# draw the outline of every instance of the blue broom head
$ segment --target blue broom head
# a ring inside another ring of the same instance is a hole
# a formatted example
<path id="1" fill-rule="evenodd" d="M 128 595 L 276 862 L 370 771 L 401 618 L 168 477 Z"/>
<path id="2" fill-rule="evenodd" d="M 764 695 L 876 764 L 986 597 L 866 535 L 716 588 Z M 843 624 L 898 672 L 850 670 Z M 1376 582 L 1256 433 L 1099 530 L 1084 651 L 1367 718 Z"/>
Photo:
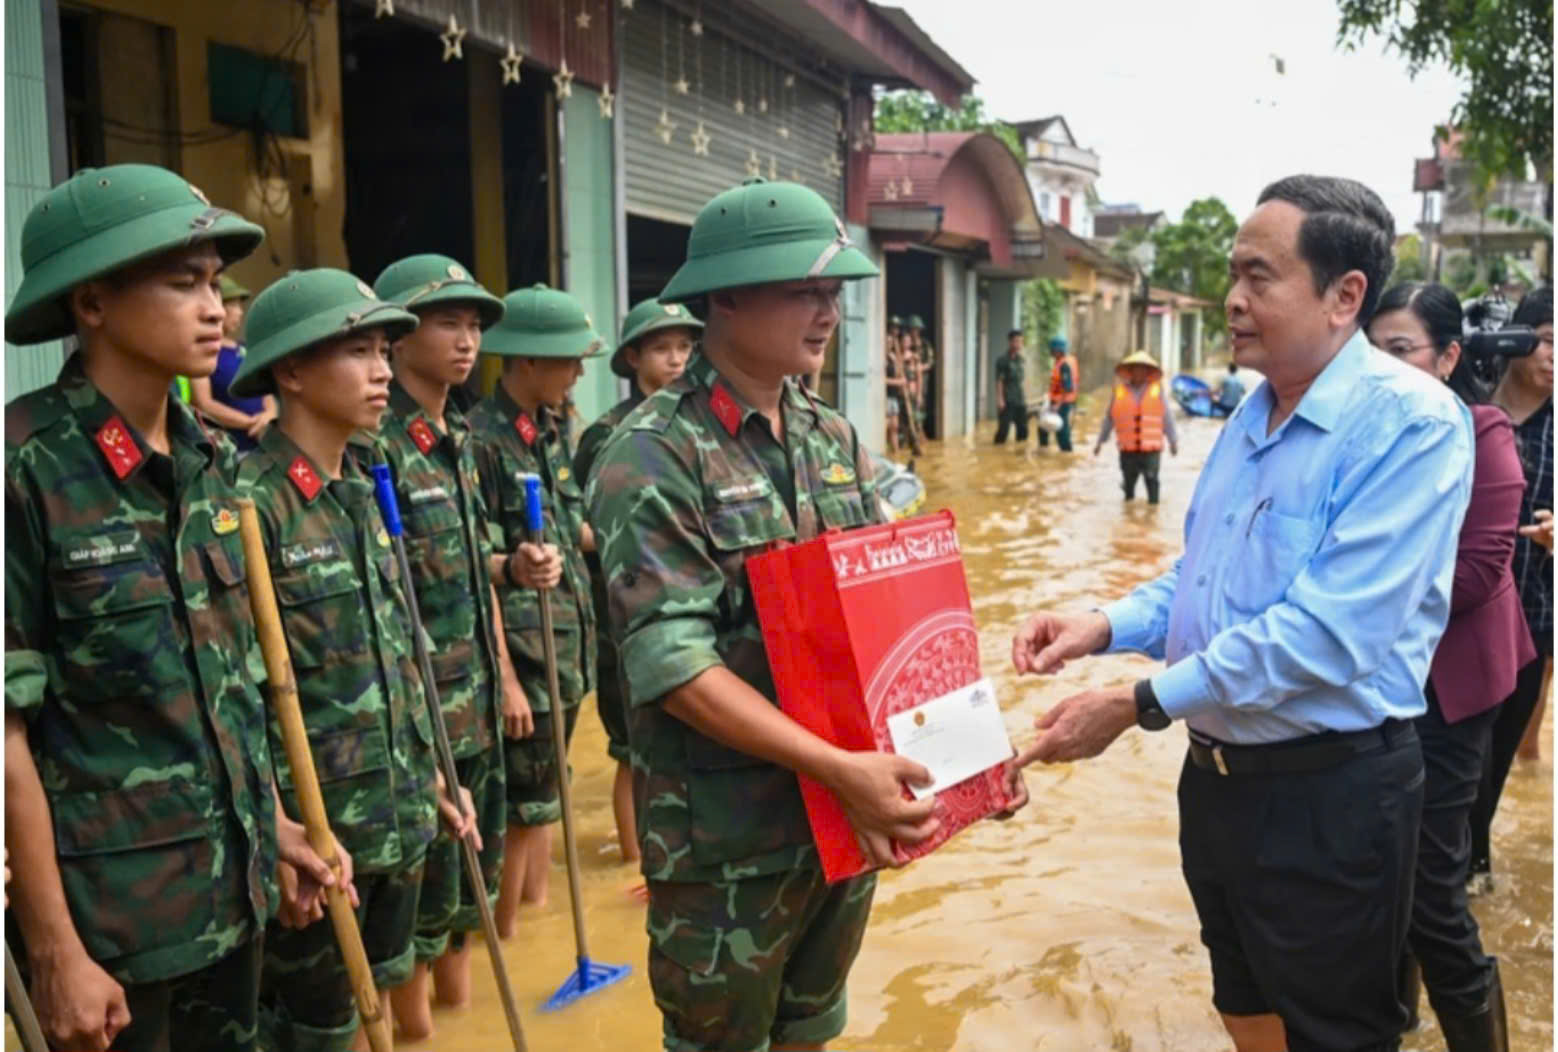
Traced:
<path id="1" fill-rule="evenodd" d="M 585 996 L 620 982 L 631 973 L 631 965 L 612 965 L 595 963 L 581 956 L 578 960 L 578 967 L 542 1007 L 543 1011 L 556 1011 Z"/>

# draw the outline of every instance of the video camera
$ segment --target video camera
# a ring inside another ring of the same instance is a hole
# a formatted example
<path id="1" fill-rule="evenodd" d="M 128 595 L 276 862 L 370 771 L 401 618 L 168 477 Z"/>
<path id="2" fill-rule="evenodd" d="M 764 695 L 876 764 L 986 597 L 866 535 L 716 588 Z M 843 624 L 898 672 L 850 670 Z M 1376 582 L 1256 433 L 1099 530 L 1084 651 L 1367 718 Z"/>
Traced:
<path id="1" fill-rule="evenodd" d="M 1492 293 L 1478 298 L 1467 303 L 1464 309 L 1464 338 L 1462 342 L 1463 353 L 1471 357 L 1475 365 L 1481 368 L 1491 367 L 1500 359 L 1527 357 L 1534 351 L 1538 341 L 1534 330 L 1528 326 L 1511 326 L 1507 324 L 1514 313 L 1514 306 L 1500 294 Z"/>

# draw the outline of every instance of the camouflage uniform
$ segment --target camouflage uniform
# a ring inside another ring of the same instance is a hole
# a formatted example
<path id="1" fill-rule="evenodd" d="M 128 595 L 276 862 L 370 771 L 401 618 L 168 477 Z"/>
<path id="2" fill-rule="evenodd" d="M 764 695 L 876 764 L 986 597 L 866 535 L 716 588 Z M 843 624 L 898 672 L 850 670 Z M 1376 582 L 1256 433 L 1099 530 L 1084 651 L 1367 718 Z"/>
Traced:
<path id="1" fill-rule="evenodd" d="M 572 471 L 566 420 L 544 408 L 533 417 L 514 402 L 502 385 L 476 406 L 470 416 L 484 498 L 490 514 L 493 545 L 501 552 L 511 552 L 527 538 L 522 474 L 533 473 L 541 476 L 544 514 L 543 542 L 557 546 L 563 558 L 563 575 L 550 600 L 566 733 L 570 741 L 580 702 L 591 689 L 596 656 L 596 628 L 581 544 L 584 521 L 582 484 Z M 519 826 L 545 825 L 560 820 L 555 750 L 549 720 L 553 718 L 540 627 L 540 601 L 537 591 L 499 584 L 508 651 L 535 718 L 535 731 L 530 737 L 505 741 L 509 824 Z"/>
<path id="2" fill-rule="evenodd" d="M 253 1048 L 257 983 L 243 976 L 275 907 L 275 821 L 263 703 L 255 684 L 265 676 L 250 611 L 232 480 L 234 451 L 222 434 L 203 429 L 190 409 L 169 401 L 170 456 L 155 452 L 84 375 L 80 357 L 71 357 L 53 385 L 10 402 L 6 410 L 6 704 L 22 715 L 52 816 L 61 881 L 71 914 L 88 953 L 124 986 L 136 1019 L 114 1044 L 115 1049 L 159 1049 L 170 1026 L 192 1047 Z"/>
<path id="3" fill-rule="evenodd" d="M 495 902 L 502 861 L 505 807 L 500 690 L 488 561 L 492 553 L 473 445 L 463 416 L 452 405 L 444 408 L 445 432 L 441 434 L 415 399 L 397 382 L 391 385 L 390 407 L 381 424 L 377 449 L 394 474 L 419 609 L 430 641 L 430 659 L 461 786 L 471 794 L 483 843 L 481 863 L 489 898 Z M 460 844 L 442 827 L 428 854 L 423 880 L 416 936 L 417 960 L 427 962 L 443 954 L 451 933 L 480 930 L 480 914 L 463 875 Z"/>
<path id="4" fill-rule="evenodd" d="M 664 1017 L 667 1049 L 760 1049 L 776 1043 L 820 1042 L 838 1035 L 845 1019 L 844 980 L 865 928 L 875 877 L 824 885 L 795 774 L 713 741 L 663 709 L 666 694 L 721 664 L 777 705 L 771 673 L 745 574 L 745 559 L 777 540 L 804 541 L 829 528 L 852 528 L 880 518 L 869 457 L 848 422 L 790 381 L 782 398 L 787 440 L 776 443 L 764 416 L 743 402 L 700 355 L 681 378 L 649 398 L 625 420 L 600 456 L 589 485 L 589 505 L 606 577 L 612 623 L 628 682 L 631 751 L 644 876 L 649 880 L 650 977 Z"/>
<path id="5" fill-rule="evenodd" d="M 415 662 L 399 569 L 375 500 L 371 478 L 351 453 L 343 458 L 342 479 L 328 483 L 280 427 L 272 427 L 238 469 L 239 484 L 258 509 L 313 756 L 333 832 L 352 857 L 361 904 L 357 915 L 376 984 L 385 989 L 408 981 L 414 961 L 412 940 L 423 859 L 437 826 L 433 733 Z M 298 932 L 273 924 L 267 936 L 262 996 L 276 1047 L 301 1052 L 349 1048 L 358 1023 L 354 998 L 330 923 L 318 922 Z M 271 742 L 288 811 L 295 805 L 277 727 Z"/>
<path id="6" fill-rule="evenodd" d="M 590 575 L 592 607 L 598 629 L 595 691 L 599 716 L 608 738 L 608 755 L 620 764 L 630 764 L 630 755 L 627 720 L 627 699 L 619 667 L 619 651 L 610 631 L 605 582 L 598 551 L 585 553 L 585 562 Z M 644 399 L 635 391 L 633 396 L 623 400 L 585 429 L 580 438 L 573 462 L 573 476 L 585 486 L 600 453 L 615 430 Z"/>

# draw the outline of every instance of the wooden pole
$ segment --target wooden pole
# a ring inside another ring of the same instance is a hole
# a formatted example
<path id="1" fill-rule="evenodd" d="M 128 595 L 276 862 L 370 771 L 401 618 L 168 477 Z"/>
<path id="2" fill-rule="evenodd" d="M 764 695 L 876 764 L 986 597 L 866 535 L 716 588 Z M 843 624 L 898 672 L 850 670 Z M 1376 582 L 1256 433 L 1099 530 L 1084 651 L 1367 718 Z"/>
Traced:
<path id="1" fill-rule="evenodd" d="M 295 788 L 296 801 L 311 847 L 339 876 L 340 866 L 307 736 L 295 680 L 277 606 L 257 510 L 252 500 L 239 498 L 238 506 L 252 612 L 268 675 L 272 713 L 278 722 Z M 392 1040 L 388 1020 L 382 1009 L 353 908 L 345 891 L 338 883 L 326 889 L 329 916 L 348 972 L 362 1024 L 373 1052 L 392 1052 Z"/>

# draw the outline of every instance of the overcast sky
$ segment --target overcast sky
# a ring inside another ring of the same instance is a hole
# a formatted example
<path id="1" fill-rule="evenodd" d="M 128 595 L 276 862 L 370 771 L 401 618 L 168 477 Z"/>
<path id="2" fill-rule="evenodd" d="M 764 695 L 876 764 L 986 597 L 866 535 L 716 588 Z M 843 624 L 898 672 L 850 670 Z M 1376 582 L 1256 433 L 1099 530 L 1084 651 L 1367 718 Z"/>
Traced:
<path id="1" fill-rule="evenodd" d="M 1334 47 L 1338 18 L 1336 0 L 1286 0 L 1282 3 L 1218 0 L 1173 4 L 1143 0 L 1064 3 L 1017 0 L 885 0 L 906 9 L 927 33 L 979 81 L 975 89 L 996 118 L 1012 121 L 1062 114 L 1080 145 L 1099 153 L 1102 173 L 1096 188 L 1106 203 L 1133 202 L 1176 218 L 1189 201 L 1216 194 L 1241 218 L 1250 211 L 1261 188 L 1274 178 L 1300 171 L 1356 177 L 1381 194 L 1405 233 L 1418 219 L 1421 199 L 1411 191 L 1412 159 L 1429 155 L 1433 125 L 1446 120 L 1461 88 L 1447 70 L 1426 71 L 1411 81 L 1399 56 L 1385 53 L 1377 40 L 1352 53 Z M 1271 54 L 1284 59 L 1286 74 L 1277 76 Z"/>

